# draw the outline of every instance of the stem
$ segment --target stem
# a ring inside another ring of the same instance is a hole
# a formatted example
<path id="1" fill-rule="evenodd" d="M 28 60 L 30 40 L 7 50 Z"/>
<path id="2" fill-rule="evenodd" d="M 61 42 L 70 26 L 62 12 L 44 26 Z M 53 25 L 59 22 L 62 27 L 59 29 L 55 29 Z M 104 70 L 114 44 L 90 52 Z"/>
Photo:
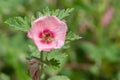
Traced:
<path id="1" fill-rule="evenodd" d="M 41 80 L 41 78 L 43 71 L 43 62 L 42 64 L 43 60 L 43 50 L 40 54 L 40 63 L 41 61 L 40 66 L 40 79 L 38 80 Z"/>
<path id="2" fill-rule="evenodd" d="M 48 65 L 46 61 L 44 61 L 39 58 L 32 56 L 32 58 L 34 58 L 39 61 L 41 61 L 39 62 L 47 65 Z"/>

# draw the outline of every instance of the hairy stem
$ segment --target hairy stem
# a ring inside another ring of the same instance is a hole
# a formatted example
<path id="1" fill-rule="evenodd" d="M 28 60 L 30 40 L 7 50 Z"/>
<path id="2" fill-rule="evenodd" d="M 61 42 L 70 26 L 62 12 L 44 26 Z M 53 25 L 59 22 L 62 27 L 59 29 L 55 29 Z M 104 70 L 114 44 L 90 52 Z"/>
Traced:
<path id="1" fill-rule="evenodd" d="M 42 64 L 43 60 L 43 50 L 40 54 L 40 63 L 41 61 L 40 66 L 40 76 L 39 80 L 41 80 L 41 78 L 43 71 L 43 62 Z"/>

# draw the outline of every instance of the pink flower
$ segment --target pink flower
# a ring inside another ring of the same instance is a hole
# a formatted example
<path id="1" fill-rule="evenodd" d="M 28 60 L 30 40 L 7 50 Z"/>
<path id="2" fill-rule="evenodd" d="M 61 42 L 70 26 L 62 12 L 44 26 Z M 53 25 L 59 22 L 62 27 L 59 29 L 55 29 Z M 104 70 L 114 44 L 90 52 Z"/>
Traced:
<path id="1" fill-rule="evenodd" d="M 57 18 L 58 17 L 52 16 L 44 16 L 42 17 L 41 17 L 37 19 L 33 22 L 32 27 L 29 31 L 28 33 L 28 37 L 32 39 L 39 50 L 40 51 L 50 51 L 54 49 L 61 48 L 64 44 L 66 34 L 67 28 L 67 27 L 66 23 L 65 23 Z"/>
<path id="2" fill-rule="evenodd" d="M 105 13 L 102 18 L 102 21 L 101 22 L 103 27 L 109 26 L 108 25 L 111 21 L 113 17 L 114 13 L 114 8 L 113 7 L 109 7 Z"/>

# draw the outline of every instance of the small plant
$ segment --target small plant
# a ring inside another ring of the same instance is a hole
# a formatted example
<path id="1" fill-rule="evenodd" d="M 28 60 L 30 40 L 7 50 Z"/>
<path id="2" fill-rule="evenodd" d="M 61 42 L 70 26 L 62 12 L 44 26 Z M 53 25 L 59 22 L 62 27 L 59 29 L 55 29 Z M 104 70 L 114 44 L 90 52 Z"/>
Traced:
<path id="1" fill-rule="evenodd" d="M 32 80 L 44 80 L 45 76 L 45 72 L 50 73 L 50 75 L 52 75 L 56 74 L 60 71 L 62 67 L 65 63 L 67 56 L 67 55 L 64 49 L 68 48 L 69 42 L 75 40 L 82 38 L 70 31 L 66 31 L 68 30 L 67 24 L 63 21 L 65 21 L 64 18 L 68 16 L 69 16 L 70 12 L 74 11 L 73 10 L 73 8 L 69 9 L 65 9 L 61 10 L 57 9 L 57 10 L 50 11 L 49 8 L 45 8 L 42 12 L 38 12 L 37 15 L 31 17 L 31 19 L 30 19 L 26 17 L 22 18 L 23 17 L 18 17 L 10 18 L 4 22 L 13 28 L 17 30 L 19 30 L 27 33 L 28 38 L 29 38 L 34 41 L 35 46 L 28 44 L 29 45 L 29 49 L 31 53 L 30 54 L 28 58 L 28 62 L 30 70 L 30 74 L 32 78 Z M 57 76 L 51 77 L 47 80 L 69 80 L 69 78 L 65 76 L 61 75 L 62 76 Z M 54 72 L 49 72 L 49 70 L 54 70 Z"/>

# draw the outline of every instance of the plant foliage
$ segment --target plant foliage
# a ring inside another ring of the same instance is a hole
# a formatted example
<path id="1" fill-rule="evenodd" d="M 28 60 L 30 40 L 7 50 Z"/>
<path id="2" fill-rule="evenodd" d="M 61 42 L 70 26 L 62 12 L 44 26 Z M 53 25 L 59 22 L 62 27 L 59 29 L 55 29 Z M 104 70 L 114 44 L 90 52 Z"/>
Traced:
<path id="1" fill-rule="evenodd" d="M 26 32 L 29 30 L 30 26 L 29 22 L 27 18 L 28 17 L 21 18 L 23 17 L 13 17 L 15 18 L 10 18 L 4 22 L 13 28 L 17 30 L 23 31 Z"/>
<path id="2" fill-rule="evenodd" d="M 31 24 L 30 20 L 32 20 L 32 21 L 37 18 L 41 17 L 42 16 L 55 16 L 59 18 L 60 19 L 62 19 L 69 15 L 71 11 L 72 13 L 73 9 L 73 8 L 64 9 L 62 10 L 58 9 L 53 11 L 50 11 L 48 7 L 44 9 L 42 10 L 44 11 L 38 12 L 37 11 L 37 15 L 36 18 L 33 16 L 32 15 L 31 19 L 26 19 L 28 18 L 26 17 L 23 18 L 19 16 L 17 17 L 10 18 L 4 22 L 13 28 L 17 30 L 23 31 L 26 32 L 30 29 L 31 25 Z"/>

